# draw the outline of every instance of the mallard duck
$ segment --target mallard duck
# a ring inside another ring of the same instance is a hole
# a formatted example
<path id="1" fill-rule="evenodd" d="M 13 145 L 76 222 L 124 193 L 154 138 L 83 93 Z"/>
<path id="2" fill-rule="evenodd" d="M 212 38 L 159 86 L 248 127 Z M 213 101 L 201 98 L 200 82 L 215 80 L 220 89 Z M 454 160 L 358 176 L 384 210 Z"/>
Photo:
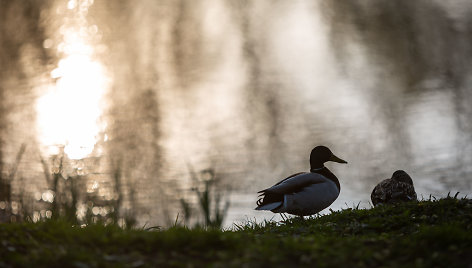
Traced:
<path id="1" fill-rule="evenodd" d="M 287 213 L 299 216 L 305 216 L 315 214 L 330 206 L 337 198 L 340 192 L 340 184 L 338 179 L 329 169 L 324 166 L 324 162 L 331 161 L 341 163 L 347 163 L 346 161 L 339 158 L 332 153 L 330 149 L 324 146 L 317 146 L 311 151 L 310 158 L 310 172 L 302 172 L 294 174 L 286 178 L 269 188 L 259 191 L 259 199 L 257 202 L 256 210 L 269 210 L 275 213 Z"/>
<path id="2" fill-rule="evenodd" d="M 417 195 L 414 188 L 413 182 L 411 178 L 405 171 L 401 170 L 396 170 L 392 175 L 391 179 L 386 179 L 377 184 L 373 190 L 371 194 L 371 200 L 374 206 L 381 204 L 390 204 L 405 201 L 417 200 Z"/>

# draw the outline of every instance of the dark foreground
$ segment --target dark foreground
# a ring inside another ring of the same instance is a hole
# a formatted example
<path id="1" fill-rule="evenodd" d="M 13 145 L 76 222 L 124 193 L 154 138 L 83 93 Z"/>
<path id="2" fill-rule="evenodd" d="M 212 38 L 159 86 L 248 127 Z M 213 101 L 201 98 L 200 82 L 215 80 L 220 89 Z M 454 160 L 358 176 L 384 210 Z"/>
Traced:
<path id="1" fill-rule="evenodd" d="M 0 267 L 138 267 L 187 266 L 240 267 L 246 265 L 253 267 L 271 266 L 288 267 L 292 266 L 341 267 L 470 267 L 472 263 L 472 200 L 447 198 L 435 201 L 412 202 L 394 206 L 386 206 L 369 209 L 348 209 L 308 220 L 290 219 L 282 223 L 269 222 L 261 224 L 249 223 L 244 226 L 238 226 L 232 231 L 193 229 L 177 227 L 162 231 L 124 230 L 116 226 L 93 225 L 84 228 L 72 227 L 68 223 L 55 221 L 36 223 L 0 224 Z"/>

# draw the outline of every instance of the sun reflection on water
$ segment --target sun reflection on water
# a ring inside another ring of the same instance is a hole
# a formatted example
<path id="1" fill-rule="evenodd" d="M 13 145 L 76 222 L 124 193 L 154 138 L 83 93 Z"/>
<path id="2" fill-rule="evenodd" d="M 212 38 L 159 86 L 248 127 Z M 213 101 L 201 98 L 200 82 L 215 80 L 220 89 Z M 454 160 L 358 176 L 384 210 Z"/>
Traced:
<path id="1" fill-rule="evenodd" d="M 57 53 L 62 56 L 57 66 L 50 75 L 56 82 L 48 87 L 48 91 L 37 100 L 38 127 L 41 144 L 48 148 L 48 153 L 53 153 L 59 146 L 64 146 L 64 152 L 72 159 L 81 159 L 92 153 L 98 138 L 98 134 L 104 129 L 104 124 L 99 122 L 102 112 L 103 97 L 108 86 L 108 78 L 105 67 L 95 58 L 97 53 L 96 49 L 101 47 L 97 42 L 98 29 L 96 25 L 88 26 L 86 19 L 86 14 L 93 1 L 71 1 L 66 5 L 69 10 L 68 16 L 74 18 L 60 27 L 61 38 L 57 47 Z M 44 44 L 50 46 L 51 40 Z M 79 3 L 81 8 L 75 9 Z"/>

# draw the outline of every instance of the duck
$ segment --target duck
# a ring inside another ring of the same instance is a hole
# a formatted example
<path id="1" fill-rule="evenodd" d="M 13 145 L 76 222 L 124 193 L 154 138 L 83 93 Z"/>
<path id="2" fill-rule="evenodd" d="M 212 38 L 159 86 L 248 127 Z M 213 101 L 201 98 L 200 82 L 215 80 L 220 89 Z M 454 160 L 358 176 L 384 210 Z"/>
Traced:
<path id="1" fill-rule="evenodd" d="M 412 178 L 403 170 L 396 170 L 392 175 L 391 179 L 386 179 L 377 184 L 374 188 L 371 194 L 371 200 L 373 205 L 376 206 L 382 204 L 390 204 L 408 201 L 417 200 L 417 195 L 415 191 Z"/>
<path id="2" fill-rule="evenodd" d="M 331 150 L 325 146 L 321 145 L 313 148 L 310 154 L 310 172 L 300 172 L 287 177 L 271 187 L 258 192 L 259 196 L 255 210 L 264 210 L 271 211 L 275 213 L 286 213 L 302 217 L 315 214 L 330 206 L 338 197 L 340 192 L 340 183 L 338 179 L 324 164 L 329 161 L 346 164 L 348 162 L 333 154 Z"/>

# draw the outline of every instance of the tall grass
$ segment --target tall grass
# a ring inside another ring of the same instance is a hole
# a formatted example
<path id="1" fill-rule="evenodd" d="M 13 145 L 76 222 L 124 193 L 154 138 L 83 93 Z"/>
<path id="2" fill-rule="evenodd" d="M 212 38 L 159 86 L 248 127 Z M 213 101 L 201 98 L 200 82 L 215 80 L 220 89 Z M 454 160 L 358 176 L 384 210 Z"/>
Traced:
<path id="1" fill-rule="evenodd" d="M 112 162 L 110 174 L 111 189 L 114 193 L 114 199 L 106 200 L 102 197 L 92 193 L 88 193 L 86 185 L 89 179 L 86 174 L 68 174 L 71 164 L 64 151 L 47 159 L 39 157 L 43 172 L 43 176 L 47 186 L 46 190 L 41 192 L 49 194 L 49 198 L 34 199 L 25 189 L 24 185 L 19 187 L 23 190 L 17 198 L 12 197 L 12 183 L 26 147 L 22 146 L 17 154 L 16 161 L 7 174 L 5 178 L 0 178 L 0 200 L 4 206 L 0 207 L 0 222 L 6 222 L 56 220 L 68 222 L 74 225 L 87 225 L 95 223 L 116 224 L 126 228 L 136 227 L 137 221 L 133 200 L 134 194 L 133 189 L 124 188 L 122 167 L 119 161 Z M 226 217 L 230 202 L 226 195 L 228 190 L 224 188 L 214 169 L 208 168 L 197 173 L 190 168 L 190 177 L 193 184 L 191 190 L 192 196 L 180 199 L 180 205 L 183 212 L 176 217 L 175 226 L 180 224 L 180 218 L 182 214 L 184 226 L 211 228 L 221 228 Z M 107 214 L 96 213 L 96 207 L 107 208 Z M 124 203 L 125 195 L 129 200 L 132 208 L 125 208 Z M 12 209 L 13 203 L 17 206 L 14 212 Z"/>
<path id="2" fill-rule="evenodd" d="M 221 228 L 227 213 L 230 203 L 227 197 L 224 201 L 224 193 L 221 186 L 220 181 L 213 168 L 203 170 L 198 173 L 194 172 L 190 167 L 190 174 L 194 185 L 192 191 L 195 195 L 198 207 L 197 208 L 193 208 L 189 201 L 184 199 L 180 200 L 181 207 L 184 212 L 186 224 L 194 218 L 199 218 L 195 226 L 200 227 Z M 198 216 L 193 213 L 196 210 L 199 214 Z"/>
<path id="3" fill-rule="evenodd" d="M 40 159 L 47 188 L 44 192 L 53 196 L 50 198 L 42 198 L 39 201 L 29 196 L 25 189 L 24 183 L 20 184 L 21 192 L 15 200 L 12 194 L 12 185 L 18 166 L 25 151 L 25 146 L 22 146 L 17 154 L 16 161 L 4 178 L 0 176 L 0 201 L 2 205 L 0 208 L 0 222 L 55 220 L 65 221 L 74 224 L 87 225 L 93 223 L 117 224 L 127 228 L 133 227 L 136 223 L 136 218 L 132 208 L 123 212 L 123 205 L 124 191 L 122 182 L 121 167 L 117 165 L 112 166 L 111 178 L 112 188 L 114 192 L 114 198 L 110 200 L 96 194 L 87 192 L 86 184 L 88 179 L 87 174 L 68 174 L 65 169 L 65 166 L 70 164 L 70 160 L 65 156 L 64 152 L 52 156 L 47 160 L 41 157 Z M 107 213 L 97 213 L 98 209 Z"/>
<path id="4" fill-rule="evenodd" d="M 0 209 L 0 222 L 11 221 L 17 219 L 13 216 L 12 207 L 12 184 L 15 179 L 18 168 L 19 165 L 26 149 L 26 145 L 22 144 L 16 156 L 15 161 L 12 166 L 11 169 L 6 172 L 6 175 L 3 175 L 3 172 L 0 168 L 0 202 L 2 203 L 2 207 Z M 4 167 L 1 164 L 0 167 Z"/>

